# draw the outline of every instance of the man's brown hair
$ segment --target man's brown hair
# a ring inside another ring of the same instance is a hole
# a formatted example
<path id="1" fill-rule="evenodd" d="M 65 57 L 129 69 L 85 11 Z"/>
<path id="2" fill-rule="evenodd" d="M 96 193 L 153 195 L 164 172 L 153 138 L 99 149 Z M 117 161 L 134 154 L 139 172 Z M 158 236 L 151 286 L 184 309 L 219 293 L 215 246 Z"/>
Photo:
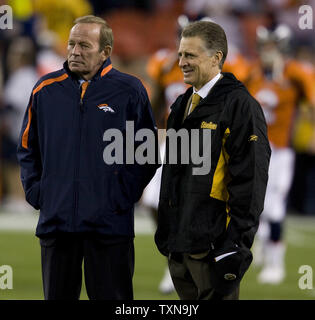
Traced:
<path id="1" fill-rule="evenodd" d="M 228 52 L 228 47 L 227 40 L 225 32 L 222 27 L 217 24 L 213 22 L 207 21 L 197 21 L 187 25 L 183 30 L 180 37 L 198 37 L 202 39 L 207 50 L 211 51 L 212 54 L 216 52 L 221 51 L 223 55 L 219 65 L 220 69 L 222 69 L 225 60 Z"/>
<path id="2" fill-rule="evenodd" d="M 101 51 L 107 46 L 111 46 L 109 47 L 113 48 L 113 34 L 112 30 L 105 20 L 99 17 L 92 15 L 89 15 L 77 18 L 74 22 L 75 24 L 82 23 L 93 23 L 98 24 L 101 26 L 100 31 L 100 36 L 99 43 L 100 51 Z"/>

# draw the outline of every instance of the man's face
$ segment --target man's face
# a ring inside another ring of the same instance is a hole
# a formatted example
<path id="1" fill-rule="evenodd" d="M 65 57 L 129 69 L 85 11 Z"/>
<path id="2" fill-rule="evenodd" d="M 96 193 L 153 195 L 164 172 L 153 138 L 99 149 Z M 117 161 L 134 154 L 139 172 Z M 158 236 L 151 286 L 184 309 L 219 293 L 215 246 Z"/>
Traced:
<path id="1" fill-rule="evenodd" d="M 100 25 L 92 23 L 79 23 L 74 25 L 70 32 L 68 43 L 68 61 L 69 69 L 73 72 L 86 80 L 88 80 L 92 78 L 106 59 L 110 54 L 110 49 L 99 51 Z"/>
<path id="2" fill-rule="evenodd" d="M 183 37 L 180 42 L 178 53 L 179 57 L 179 65 L 184 75 L 184 82 L 192 85 L 198 90 L 205 84 L 213 78 L 216 74 L 220 72 L 219 64 L 220 60 L 216 54 L 209 56 L 209 50 L 206 50 L 203 40 L 199 37 Z"/>

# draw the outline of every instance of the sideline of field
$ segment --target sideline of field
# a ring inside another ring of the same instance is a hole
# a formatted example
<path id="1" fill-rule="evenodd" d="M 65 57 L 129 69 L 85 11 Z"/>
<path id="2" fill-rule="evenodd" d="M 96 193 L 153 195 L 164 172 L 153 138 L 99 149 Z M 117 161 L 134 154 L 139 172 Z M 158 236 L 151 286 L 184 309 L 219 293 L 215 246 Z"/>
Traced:
<path id="1" fill-rule="evenodd" d="M 0 210 L 0 230 L 7 231 L 27 231 L 34 232 L 38 221 L 39 212 L 34 210 L 35 211 L 28 211 L 23 213 L 5 212 Z M 135 210 L 135 230 L 136 234 L 153 234 L 155 230 L 154 223 L 150 215 L 146 210 L 139 206 L 137 206 Z"/>

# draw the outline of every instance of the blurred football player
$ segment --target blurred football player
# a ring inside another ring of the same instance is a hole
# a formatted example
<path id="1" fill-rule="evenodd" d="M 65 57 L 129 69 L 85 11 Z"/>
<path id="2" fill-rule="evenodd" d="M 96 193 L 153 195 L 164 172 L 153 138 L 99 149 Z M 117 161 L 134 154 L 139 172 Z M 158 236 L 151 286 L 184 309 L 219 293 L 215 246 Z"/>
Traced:
<path id="1" fill-rule="evenodd" d="M 291 30 L 286 25 L 280 25 L 272 31 L 262 26 L 257 27 L 258 61 L 252 65 L 246 82 L 248 90 L 259 102 L 263 108 L 268 127 L 268 137 L 271 143 L 272 153 L 269 170 L 269 179 L 266 194 L 264 210 L 261 216 L 257 239 L 254 249 L 254 262 L 262 265 L 262 269 L 258 276 L 258 281 L 262 283 L 279 284 L 285 279 L 285 245 L 283 237 L 283 226 L 285 217 L 287 196 L 291 185 L 293 175 L 295 154 L 290 145 L 292 129 L 296 108 L 302 99 L 308 100 L 311 104 L 315 105 L 315 88 L 311 72 L 300 63 L 288 57 L 288 50 L 291 37 Z"/>

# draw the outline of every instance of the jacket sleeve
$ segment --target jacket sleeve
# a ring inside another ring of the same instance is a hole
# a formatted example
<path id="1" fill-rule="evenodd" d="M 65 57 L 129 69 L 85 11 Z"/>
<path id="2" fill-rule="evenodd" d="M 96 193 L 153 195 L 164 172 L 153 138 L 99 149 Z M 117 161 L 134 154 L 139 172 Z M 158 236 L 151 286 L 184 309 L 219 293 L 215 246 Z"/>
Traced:
<path id="1" fill-rule="evenodd" d="M 228 165 L 229 179 L 230 181 L 227 186 L 229 196 L 227 209 L 229 212 L 230 220 L 227 226 L 226 234 L 227 238 L 233 242 L 244 246 L 249 249 L 252 245 L 259 222 L 259 216 L 263 210 L 265 194 L 268 178 L 268 171 L 271 152 L 267 134 L 267 128 L 265 119 L 261 108 L 258 102 L 249 95 L 245 95 L 244 99 L 238 99 L 234 108 L 234 116 L 231 125 L 230 134 L 226 141 L 225 147 L 229 158 Z"/>
<path id="2" fill-rule="evenodd" d="M 37 126 L 37 121 L 35 100 L 32 94 L 26 110 L 22 125 L 17 151 L 17 156 L 21 169 L 21 180 L 25 193 L 26 201 L 36 209 L 40 209 L 40 203 L 39 199 L 40 195 L 40 183 L 42 171 L 42 165 L 39 146 Z"/>
<path id="3" fill-rule="evenodd" d="M 141 83 L 137 96 L 133 97 L 130 104 L 130 114 L 127 120 L 134 122 L 134 133 L 135 137 L 134 144 L 134 163 L 126 163 L 124 164 L 119 177 L 121 187 L 124 191 L 124 195 L 125 201 L 120 202 L 120 208 L 124 210 L 129 206 L 139 201 L 145 188 L 153 177 L 157 169 L 160 165 L 158 160 L 159 158 L 159 153 L 157 133 L 157 129 L 154 118 L 150 102 L 145 89 Z M 143 141 L 138 141 L 137 134 L 142 129 L 146 129 L 142 131 L 151 134 L 151 139 L 150 140 L 153 144 L 146 143 L 145 137 Z M 139 154 L 145 155 L 143 163 L 139 163 Z M 126 151 L 128 148 L 128 143 L 126 143 Z M 154 155 L 151 153 L 154 149 Z M 148 155 L 149 152 L 151 156 Z"/>
<path id="4" fill-rule="evenodd" d="M 263 209 L 268 176 L 269 161 L 271 152 L 267 136 L 267 130 L 264 115 L 258 102 L 249 96 L 244 99 L 237 99 L 237 101 L 231 109 L 232 118 L 230 126 L 230 133 L 224 146 L 229 157 L 228 163 L 229 181 L 227 188 L 229 196 L 227 203 L 227 209 L 229 214 L 229 218 L 224 236 L 215 244 L 213 252 L 214 261 L 211 265 L 211 272 L 213 280 L 213 285 L 216 291 L 224 295 L 229 294 L 235 290 L 252 261 L 252 255 L 250 251 L 259 222 L 259 217 Z"/>

